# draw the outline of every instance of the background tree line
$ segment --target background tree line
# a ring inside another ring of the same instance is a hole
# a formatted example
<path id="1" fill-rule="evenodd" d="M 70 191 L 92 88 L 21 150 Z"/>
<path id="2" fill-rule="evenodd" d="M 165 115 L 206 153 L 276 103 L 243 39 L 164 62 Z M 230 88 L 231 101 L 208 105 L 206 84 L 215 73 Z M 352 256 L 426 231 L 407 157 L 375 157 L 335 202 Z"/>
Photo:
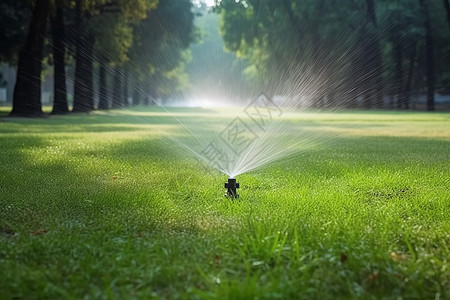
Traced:
<path id="1" fill-rule="evenodd" d="M 155 98 L 163 96 L 183 88 L 188 83 L 183 68 L 188 58 L 187 50 L 191 42 L 195 40 L 194 16 L 191 0 L 3 0 L 0 5 L 0 24 L 2 40 L 0 51 L 0 61 L 17 67 L 17 78 L 14 90 L 12 115 L 23 116 L 42 116 L 41 101 L 41 78 L 44 60 L 54 65 L 54 90 L 53 113 L 60 114 L 69 112 L 66 81 L 66 71 L 70 68 L 74 69 L 74 79 L 73 112 L 89 112 L 95 108 L 102 109 L 123 107 L 128 105 L 128 97 L 133 93 L 134 103 L 141 103 L 149 101 L 149 95 Z M 112 101 L 108 101 L 108 91 L 112 91 Z M 98 87 L 94 90 L 94 81 Z"/>
<path id="2" fill-rule="evenodd" d="M 88 112 L 94 109 L 120 108 L 126 106 L 130 96 L 135 104 L 149 104 L 152 100 L 171 96 L 181 98 L 190 93 L 193 98 L 222 98 L 236 102 L 253 96 L 262 90 L 272 95 L 282 95 L 297 99 L 297 105 L 324 107 L 371 107 L 410 108 L 418 95 L 427 95 L 427 109 L 434 110 L 436 93 L 450 94 L 450 0 L 218 0 L 213 12 L 200 0 L 3 0 L 0 4 L 0 61 L 17 67 L 17 81 L 14 91 L 12 115 L 41 116 L 41 82 L 46 66 L 52 65 L 54 74 L 53 113 L 60 114 L 69 112 L 67 77 L 73 77 L 73 97 L 70 102 L 73 112 Z"/>
<path id="3" fill-rule="evenodd" d="M 253 82 L 273 95 L 279 94 L 297 98 L 305 105 L 325 106 L 409 108 L 411 104 L 411 95 L 427 94 L 427 110 L 434 110 L 436 92 L 450 94 L 450 9 L 449 0 L 259 0 L 217 0 L 216 10 L 221 16 L 221 32 L 227 48 L 249 62 L 246 73 Z"/>

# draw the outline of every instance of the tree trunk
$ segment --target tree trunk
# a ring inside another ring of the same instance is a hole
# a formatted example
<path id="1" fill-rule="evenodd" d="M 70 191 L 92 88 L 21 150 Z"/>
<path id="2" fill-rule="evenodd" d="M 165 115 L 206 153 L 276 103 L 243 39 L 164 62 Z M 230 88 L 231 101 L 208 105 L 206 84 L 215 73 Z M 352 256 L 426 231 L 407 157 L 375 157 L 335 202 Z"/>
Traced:
<path id="1" fill-rule="evenodd" d="M 93 65 L 94 59 L 94 49 L 95 37 L 90 33 L 88 33 L 86 39 L 86 48 L 85 52 L 86 58 L 86 68 L 84 74 L 84 78 L 86 82 L 85 86 L 87 87 L 86 92 L 86 98 L 85 102 L 87 106 L 87 112 L 94 110 L 94 69 Z"/>
<path id="2" fill-rule="evenodd" d="M 133 80 L 133 84 L 134 83 L 132 95 L 133 99 L 133 106 L 140 105 L 142 104 L 141 101 L 139 86 L 139 82 L 137 80 Z"/>
<path id="3" fill-rule="evenodd" d="M 94 108 L 93 89 L 93 45 L 94 41 L 92 36 L 86 36 L 77 44 L 76 57 L 76 65 L 74 87 L 74 103 L 73 112 L 89 112 Z"/>
<path id="4" fill-rule="evenodd" d="M 125 107 L 129 105 L 128 100 L 128 73 L 125 69 L 123 76 L 123 82 L 122 87 L 123 95 L 122 99 L 123 103 L 123 107 Z"/>
<path id="5" fill-rule="evenodd" d="M 394 67 L 394 90 L 395 95 L 397 98 L 397 108 L 402 108 L 404 95 L 403 94 L 403 57 L 401 39 L 397 34 L 394 34 L 393 39 L 393 57 L 395 66 Z"/>
<path id="6" fill-rule="evenodd" d="M 14 90 L 13 103 L 13 109 L 10 116 L 42 116 L 41 99 L 41 79 L 43 44 L 47 26 L 47 22 L 50 0 L 37 0 L 33 10 L 33 13 L 24 47 L 20 49 L 17 74 L 17 79 Z"/>
<path id="7" fill-rule="evenodd" d="M 104 59 L 100 59 L 99 72 L 99 100 L 98 109 L 103 110 L 105 110 L 109 108 L 107 94 L 106 72 L 106 64 Z"/>
<path id="8" fill-rule="evenodd" d="M 366 79 L 365 80 L 366 74 L 365 70 L 366 68 L 366 63 L 364 59 L 364 54 L 363 47 L 365 43 L 364 29 L 358 31 L 357 36 L 355 40 L 355 46 L 350 50 L 351 52 L 350 57 L 354 58 L 350 61 L 349 72 L 346 76 L 348 79 L 344 84 L 346 92 L 344 93 L 346 94 L 345 98 L 349 97 L 349 100 L 345 107 L 352 108 L 356 108 L 361 105 L 359 101 L 365 90 L 364 86 Z"/>
<path id="9" fill-rule="evenodd" d="M 406 80 L 404 92 L 403 91 L 404 96 L 403 100 L 405 109 L 409 109 L 410 100 L 411 96 L 411 90 L 413 78 L 415 61 L 415 55 L 416 49 L 414 46 L 414 48 L 411 55 L 409 63 L 409 68 L 407 80 Z"/>
<path id="10" fill-rule="evenodd" d="M 381 108 L 383 105 L 382 66 L 382 58 L 378 36 L 378 27 L 376 17 L 375 0 L 366 0 L 367 9 L 366 14 L 368 20 L 369 28 L 368 40 L 365 46 L 367 57 L 366 56 L 367 64 L 366 63 L 367 80 L 366 107 L 370 107 Z"/>
<path id="11" fill-rule="evenodd" d="M 450 26 L 450 0 L 443 0 L 445 9 L 446 11 L 448 25 Z"/>
<path id="12" fill-rule="evenodd" d="M 431 21 L 429 15 L 428 8 L 426 0 L 419 0 L 421 5 L 424 17 L 425 39 L 426 44 L 425 45 L 426 66 L 427 80 L 427 110 L 431 111 L 435 110 L 435 101 L 434 97 L 435 89 L 434 59 L 434 45 L 432 35 Z"/>
<path id="13" fill-rule="evenodd" d="M 76 60 L 74 86 L 74 101 L 73 112 L 88 112 L 93 109 L 93 48 L 95 39 L 92 34 L 88 33 L 86 21 L 83 16 L 81 8 L 82 0 L 76 0 L 76 27 L 78 28 L 79 32 L 76 43 L 76 51 L 75 58 Z"/>
<path id="14" fill-rule="evenodd" d="M 86 67 L 86 59 L 84 54 L 85 36 L 86 35 L 82 13 L 81 4 L 82 6 L 82 0 L 76 0 L 76 12 L 75 21 L 76 27 L 79 31 L 76 38 L 75 68 L 74 89 L 74 97 L 73 112 L 85 112 L 87 107 L 86 102 L 86 91 L 87 87 L 85 85 L 86 83 L 83 77 L 83 71 Z"/>
<path id="15" fill-rule="evenodd" d="M 112 108 L 117 109 L 121 108 L 122 106 L 122 95 L 121 91 L 122 79 L 122 75 L 120 70 L 119 67 L 115 67 L 114 74 L 113 87 L 113 91 L 112 100 L 113 98 Z"/>
<path id="16" fill-rule="evenodd" d="M 145 84 L 143 89 L 144 95 L 144 101 L 145 105 L 153 106 L 156 102 L 157 98 L 156 90 L 155 86 L 158 84 L 157 81 L 157 77 L 156 75 L 152 75 L 150 80 L 150 84 Z"/>
<path id="17" fill-rule="evenodd" d="M 66 86 L 65 63 L 65 43 L 64 22 L 63 9 L 61 1 L 57 1 L 56 15 L 52 18 L 51 23 L 53 45 L 52 48 L 54 60 L 54 98 L 53 109 L 52 114 L 64 114 L 68 112 L 68 107 Z"/>

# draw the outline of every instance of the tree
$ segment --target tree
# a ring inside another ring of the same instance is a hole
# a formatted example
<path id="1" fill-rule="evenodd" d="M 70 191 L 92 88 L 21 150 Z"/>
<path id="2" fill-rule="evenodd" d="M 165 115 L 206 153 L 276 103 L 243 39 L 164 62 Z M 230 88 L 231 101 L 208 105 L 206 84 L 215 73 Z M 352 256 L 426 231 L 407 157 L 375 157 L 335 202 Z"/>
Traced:
<path id="1" fill-rule="evenodd" d="M 98 109 L 101 110 L 105 110 L 109 108 L 108 98 L 107 97 L 107 93 L 108 89 L 107 88 L 107 82 L 106 73 L 107 75 L 106 68 L 106 63 L 105 59 L 100 58 L 99 65 L 99 98 Z"/>
<path id="2" fill-rule="evenodd" d="M 50 0 L 37 0 L 35 4 L 25 44 L 19 51 L 19 59 L 18 64 L 17 79 L 14 91 L 12 116 L 41 116 L 42 112 L 40 99 L 41 95 L 41 78 L 42 62 L 43 44 L 47 26 L 48 13 L 50 8 Z"/>
<path id="3" fill-rule="evenodd" d="M 383 46 L 383 52 L 385 64 L 384 72 L 386 85 L 385 93 L 391 96 L 390 108 L 408 109 L 410 106 L 410 100 L 412 92 L 414 76 L 417 70 L 418 56 L 417 58 L 418 49 L 421 45 L 420 41 L 422 38 L 422 24 L 419 3 L 406 0 L 398 0 L 394 1 L 382 0 L 379 3 L 380 8 L 378 12 L 380 16 L 380 32 L 384 33 L 380 38 L 380 42 Z"/>
<path id="4" fill-rule="evenodd" d="M 17 65 L 18 59 L 18 54 L 21 47 L 26 39 L 28 30 L 27 26 L 30 22 L 32 13 L 32 9 L 27 1 L 9 0 L 2 0 L 0 3 L 0 35 L 2 38 L 0 45 L 0 62 L 5 62 L 11 65 Z"/>
<path id="5" fill-rule="evenodd" d="M 435 67 L 436 93 L 445 94 L 450 94 L 450 56 L 447 54 L 450 53 L 450 31 L 448 25 L 448 20 L 446 17 L 446 11 L 441 9 L 443 7 L 434 1 L 428 1 L 429 11 L 432 23 L 432 33 L 434 48 Z"/>
<path id="6" fill-rule="evenodd" d="M 435 110 L 434 102 L 435 100 L 434 96 L 435 92 L 435 81 L 434 58 L 434 46 L 432 34 L 431 20 L 429 15 L 428 4 L 426 0 L 419 0 L 422 9 L 424 21 L 425 37 L 426 42 L 425 47 L 426 64 L 427 92 L 427 110 Z"/>
<path id="7" fill-rule="evenodd" d="M 443 2 L 446 12 L 447 20 L 449 27 L 450 25 L 450 0 L 443 0 Z"/>
<path id="8" fill-rule="evenodd" d="M 366 66 L 366 74 L 368 74 L 364 81 L 367 91 L 366 96 L 365 107 L 375 107 L 379 108 L 383 106 L 383 102 L 382 98 L 383 94 L 383 88 L 381 74 L 383 65 L 378 36 L 378 24 L 376 15 L 375 0 L 366 0 L 367 17 L 367 30 L 368 34 L 364 50 L 367 62 Z"/>
<path id="9" fill-rule="evenodd" d="M 75 83 L 74 106 L 73 111 L 78 112 L 87 112 L 94 109 L 93 84 L 93 63 L 97 57 L 101 62 L 102 71 L 102 76 L 106 76 L 106 64 L 110 64 L 113 66 L 119 66 L 129 59 L 126 54 L 132 43 L 132 29 L 131 24 L 146 17 L 149 11 L 155 8 L 158 2 L 157 0 L 118 0 L 114 1 L 96 0 L 76 0 L 76 22 L 78 33 L 76 43 L 76 60 Z M 107 81 L 106 78 L 102 78 L 101 83 L 106 85 Z M 98 89 L 104 92 L 107 88 L 103 86 Z M 107 106 L 107 104 L 101 103 L 101 107 Z M 104 101 L 104 97 L 100 97 Z"/>
<path id="10" fill-rule="evenodd" d="M 122 90 L 122 79 L 123 75 L 119 67 L 115 67 L 114 70 L 114 79 L 113 83 L 112 100 L 112 108 L 117 109 L 123 108 L 123 102 L 122 95 L 123 97 Z"/>
<path id="11" fill-rule="evenodd" d="M 258 81 L 261 88 L 272 95 L 278 93 L 303 99 L 301 105 L 315 105 L 319 106 L 338 105 L 338 92 L 342 93 L 343 85 L 343 73 L 348 77 L 351 72 L 350 66 L 364 65 L 363 53 L 354 52 L 350 57 L 348 49 L 358 41 L 354 34 L 364 22 L 365 14 L 349 14 L 348 9 L 354 5 L 353 1 L 333 2 L 311 0 L 255 1 L 244 1 L 222 0 L 218 9 L 221 16 L 221 32 L 227 48 L 248 61 L 250 65 L 246 73 Z M 352 61 L 354 57 L 360 58 L 358 62 Z M 342 15 L 350 15 L 351 17 L 341 18 Z M 358 9 L 362 10 L 363 6 L 359 5 Z"/>
<path id="12" fill-rule="evenodd" d="M 124 96 L 119 92 L 117 95 L 117 90 L 122 90 L 120 85 L 124 82 L 117 77 L 120 68 L 129 60 L 128 52 L 133 42 L 133 32 L 130 20 L 126 20 L 117 6 L 117 10 L 103 12 L 93 17 L 91 23 L 95 33 L 96 38 L 95 47 L 95 54 L 96 58 L 99 62 L 99 100 L 98 109 L 109 109 L 106 93 L 108 89 L 108 76 L 110 72 L 112 77 L 114 77 L 113 96 L 113 102 L 112 104 L 114 108 L 120 108 L 123 102 L 120 98 Z M 113 69 L 115 71 L 106 72 Z"/>
<path id="13" fill-rule="evenodd" d="M 53 43 L 52 47 L 54 63 L 54 101 L 52 114 L 64 114 L 68 112 L 66 81 L 65 66 L 65 39 L 64 10 L 63 6 L 64 2 L 61 0 L 56 0 L 56 6 L 54 16 L 51 17 L 51 23 L 52 39 Z"/>
<path id="14" fill-rule="evenodd" d="M 304 100 L 298 102 L 302 105 L 329 106 L 348 106 L 381 107 L 383 103 L 383 96 L 387 94 L 397 100 L 397 107 L 409 108 L 411 92 L 421 93 L 426 87 L 430 107 L 435 90 L 444 92 L 450 90 L 450 60 L 447 54 L 450 49 L 450 33 L 442 29 L 445 15 L 434 2 L 423 0 L 414 3 L 406 0 L 389 1 L 385 0 L 350 0 L 332 1 L 310 0 L 221 0 L 217 9 L 221 18 L 221 32 L 227 49 L 246 59 L 249 64 L 246 74 L 256 78 L 262 87 L 271 94 L 277 93 Z"/>
<path id="15" fill-rule="evenodd" d="M 138 0 L 128 1 L 122 0 L 115 2 L 107 2 L 100 8 L 98 13 L 93 16 L 90 21 L 91 27 L 94 32 L 96 38 L 95 45 L 95 54 L 96 58 L 99 62 L 99 109 L 107 109 L 109 106 L 107 102 L 106 92 L 108 89 L 107 85 L 109 81 L 107 79 L 109 72 L 114 77 L 113 98 L 113 107 L 117 108 L 125 106 L 128 95 L 128 73 L 129 51 L 134 42 L 133 25 L 148 17 L 148 14 L 157 7 L 158 0 Z M 110 72 L 106 71 L 114 70 Z"/>
<path id="16" fill-rule="evenodd" d="M 163 97 L 168 97 L 175 93 L 179 92 L 187 87 L 188 80 L 187 75 L 183 72 L 186 61 L 189 59 L 188 48 L 191 42 L 195 41 L 196 35 L 194 24 L 194 15 L 192 11 L 192 3 L 188 0 L 160 0 L 157 8 L 149 13 L 147 18 L 133 25 L 133 43 L 129 53 L 130 61 L 128 62 L 126 71 L 130 72 L 130 76 L 133 80 L 133 88 L 139 90 L 132 93 L 135 95 L 140 95 L 139 98 L 145 97 L 155 99 Z"/>
<path id="17" fill-rule="evenodd" d="M 76 61 L 74 87 L 74 99 L 73 112 L 88 112 L 92 110 L 94 105 L 93 92 L 93 50 L 95 39 L 95 37 L 89 27 L 89 23 L 88 23 L 90 16 L 89 11 L 82 5 L 85 4 L 82 0 L 76 0 L 76 17 L 75 24 L 79 32 L 76 41 L 76 50 L 75 59 Z"/>

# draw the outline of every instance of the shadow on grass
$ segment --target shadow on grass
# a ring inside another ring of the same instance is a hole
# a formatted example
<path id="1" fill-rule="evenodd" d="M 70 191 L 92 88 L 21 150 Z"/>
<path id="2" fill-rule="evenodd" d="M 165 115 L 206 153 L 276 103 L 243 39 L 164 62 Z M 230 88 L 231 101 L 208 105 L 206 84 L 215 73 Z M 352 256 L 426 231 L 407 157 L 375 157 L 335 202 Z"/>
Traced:
<path id="1" fill-rule="evenodd" d="M 34 232 L 41 229 L 50 230 L 70 229 L 76 231 L 106 230 L 131 231 L 136 234 L 140 232 L 179 231 L 195 233 L 198 229 L 192 214 L 194 209 L 185 209 L 190 197 L 199 197 L 199 194 L 191 194 L 182 187 L 186 181 L 202 174 L 192 175 L 192 163 L 186 161 L 175 153 L 167 150 L 167 142 L 152 138 L 124 142 L 109 148 L 88 148 L 62 149 L 63 153 L 51 155 L 46 152 L 52 144 L 48 140 L 28 135 L 14 137 L 0 136 L 0 148 L 2 155 L 0 170 L 0 207 L 0 227 L 2 232 Z M 176 177 L 176 173 L 185 175 L 182 179 Z"/>
<path id="2" fill-rule="evenodd" d="M 162 132 L 169 128 L 174 130 L 177 128 L 187 133 L 187 131 L 181 127 L 185 126 L 191 130 L 198 128 L 206 128 L 203 120 L 192 121 L 192 117 L 178 117 L 175 119 L 165 116 L 152 116 L 150 117 L 141 117 L 138 121 L 127 118 L 111 117 L 99 117 L 85 118 L 79 117 L 59 119 L 49 119 L 44 122 L 32 119 L 22 120 L 19 122 L 11 121 L 0 123 L 1 133 L 43 133 L 47 134 L 52 133 L 101 133 L 114 132 L 151 131 L 158 131 Z M 225 126 L 219 126 L 219 129 L 225 128 Z"/>

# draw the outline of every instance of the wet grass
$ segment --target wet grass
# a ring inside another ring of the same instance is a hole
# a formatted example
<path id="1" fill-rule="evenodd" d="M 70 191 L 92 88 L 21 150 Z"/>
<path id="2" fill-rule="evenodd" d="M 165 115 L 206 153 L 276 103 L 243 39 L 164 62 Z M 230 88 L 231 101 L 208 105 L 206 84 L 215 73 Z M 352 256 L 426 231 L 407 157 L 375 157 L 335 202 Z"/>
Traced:
<path id="1" fill-rule="evenodd" d="M 75 298 L 98 299 L 106 298 L 275 299 L 450 299 L 450 114 L 391 112 L 366 112 L 312 113 L 292 116 L 292 120 L 305 121 L 308 126 L 324 133 L 321 146 L 238 177 L 241 186 L 239 202 L 223 198 L 226 176 L 204 169 L 192 158 L 179 154 L 163 136 L 173 132 L 176 123 L 156 109 L 138 111 L 55 117 L 44 119 L 0 119 L 0 299 Z M 188 119 L 193 110 L 179 110 L 180 116 Z"/>

